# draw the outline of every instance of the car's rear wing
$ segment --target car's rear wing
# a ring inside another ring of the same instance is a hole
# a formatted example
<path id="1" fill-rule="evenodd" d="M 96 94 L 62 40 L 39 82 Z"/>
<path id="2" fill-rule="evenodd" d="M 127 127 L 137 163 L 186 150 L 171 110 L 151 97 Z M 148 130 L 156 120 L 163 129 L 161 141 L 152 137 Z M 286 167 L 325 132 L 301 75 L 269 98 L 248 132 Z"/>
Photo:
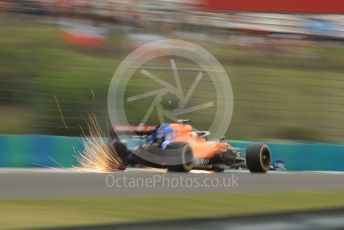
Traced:
<path id="1" fill-rule="evenodd" d="M 136 126 L 130 125 L 116 125 L 118 126 L 113 126 L 110 131 L 110 136 L 112 137 L 116 137 L 120 135 L 136 135 L 140 136 L 149 135 L 153 133 L 153 131 L 158 127 L 155 125 L 140 125 Z"/>

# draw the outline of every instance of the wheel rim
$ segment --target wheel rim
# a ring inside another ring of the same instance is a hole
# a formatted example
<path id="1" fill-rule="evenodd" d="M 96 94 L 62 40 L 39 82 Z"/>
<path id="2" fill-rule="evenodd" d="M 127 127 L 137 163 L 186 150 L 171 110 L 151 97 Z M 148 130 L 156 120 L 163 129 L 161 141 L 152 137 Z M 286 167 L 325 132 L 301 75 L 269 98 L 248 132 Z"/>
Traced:
<path id="1" fill-rule="evenodd" d="M 260 156 L 261 165 L 262 165 L 264 169 L 268 169 L 270 166 L 271 160 L 271 156 L 269 148 L 265 147 L 263 148 L 262 148 Z"/>
<path id="2" fill-rule="evenodd" d="M 193 159 L 192 159 L 193 157 L 191 148 L 188 146 L 187 146 L 183 149 L 182 158 L 182 165 L 185 170 L 190 171 L 193 167 Z M 191 159 L 188 159 L 189 158 Z"/>

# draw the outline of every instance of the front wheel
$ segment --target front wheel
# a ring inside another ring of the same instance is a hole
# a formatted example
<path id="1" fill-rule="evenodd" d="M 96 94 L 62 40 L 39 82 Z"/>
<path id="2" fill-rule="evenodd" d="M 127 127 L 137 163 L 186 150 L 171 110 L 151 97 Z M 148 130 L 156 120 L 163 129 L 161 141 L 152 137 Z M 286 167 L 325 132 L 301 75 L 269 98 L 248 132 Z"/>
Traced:
<path id="1" fill-rule="evenodd" d="M 168 166 L 168 170 L 174 172 L 189 172 L 193 167 L 193 160 L 194 162 L 193 156 L 193 152 L 191 146 L 184 142 L 172 142 L 174 143 L 170 143 L 166 148 L 166 149 L 170 149 L 176 151 L 176 153 L 180 158 L 180 163 L 181 164 Z"/>
<path id="2" fill-rule="evenodd" d="M 246 164 L 249 170 L 253 173 L 265 173 L 269 170 L 271 162 L 271 152 L 267 145 L 265 144 L 253 144 L 247 149 L 246 154 Z"/>

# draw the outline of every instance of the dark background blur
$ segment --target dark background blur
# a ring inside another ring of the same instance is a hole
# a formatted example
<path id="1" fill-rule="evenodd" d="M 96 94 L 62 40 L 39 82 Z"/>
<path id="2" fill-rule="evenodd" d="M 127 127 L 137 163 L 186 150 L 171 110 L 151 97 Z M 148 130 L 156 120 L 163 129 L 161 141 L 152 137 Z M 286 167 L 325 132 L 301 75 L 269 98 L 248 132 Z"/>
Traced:
<path id="1" fill-rule="evenodd" d="M 343 142 L 344 120 L 344 16 L 333 14 L 324 15 L 234 12 L 226 11 L 215 12 L 190 1 L 145 1 L 74 1 L 0 1 L 0 120 L 0 133 L 11 134 L 32 133 L 79 136 L 89 113 L 95 113 L 99 119 L 105 122 L 107 118 L 107 93 L 110 81 L 119 63 L 135 48 L 147 42 L 163 38 L 175 38 L 191 41 L 205 48 L 219 60 L 229 74 L 234 93 L 234 115 L 227 137 L 235 139 L 279 139 L 333 142 Z M 59 105 L 68 128 L 63 124 L 58 106 Z M 199 122 L 209 119 L 211 115 L 205 113 Z M 132 84 L 132 91 L 145 86 Z M 128 111 L 128 116 L 135 120 L 135 112 Z M 143 104 L 139 109 L 143 110 L 148 106 Z"/>

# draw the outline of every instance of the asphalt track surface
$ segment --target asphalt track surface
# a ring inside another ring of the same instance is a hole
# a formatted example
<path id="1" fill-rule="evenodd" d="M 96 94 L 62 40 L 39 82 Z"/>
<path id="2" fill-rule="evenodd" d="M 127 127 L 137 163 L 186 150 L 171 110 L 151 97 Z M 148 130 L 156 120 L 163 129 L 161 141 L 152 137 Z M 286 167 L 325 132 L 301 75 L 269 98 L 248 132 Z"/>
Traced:
<path id="1" fill-rule="evenodd" d="M 278 229 L 283 230 L 297 230 L 301 229 L 310 230 L 332 230 L 343 229 L 344 225 L 344 209 L 340 208 L 338 209 L 330 209 L 306 211 L 263 214 L 241 216 L 198 218 L 192 218 L 175 220 L 163 221 L 116 224 L 112 224 L 68 227 L 54 228 L 55 230 L 59 229 L 64 230 L 88 230 L 92 229 L 105 230 L 111 229 L 130 230 L 158 230 L 162 229 L 167 230 L 177 230 L 184 229 L 195 230 L 212 229 L 249 230 L 253 229 L 258 230 L 274 230 Z"/>
<path id="2" fill-rule="evenodd" d="M 219 192 L 254 192 L 277 191 L 314 190 L 323 190 L 344 189 L 344 173 L 334 172 L 270 172 L 267 174 L 251 174 L 246 171 L 227 171 L 223 173 L 212 173 L 205 171 L 193 171 L 190 173 L 167 173 L 163 170 L 149 169 L 128 169 L 123 172 L 103 173 L 91 172 L 87 172 L 77 169 L 3 169 L 0 169 L 0 199 L 53 197 L 64 196 L 95 195 L 131 195 L 154 194 L 188 193 Z"/>

